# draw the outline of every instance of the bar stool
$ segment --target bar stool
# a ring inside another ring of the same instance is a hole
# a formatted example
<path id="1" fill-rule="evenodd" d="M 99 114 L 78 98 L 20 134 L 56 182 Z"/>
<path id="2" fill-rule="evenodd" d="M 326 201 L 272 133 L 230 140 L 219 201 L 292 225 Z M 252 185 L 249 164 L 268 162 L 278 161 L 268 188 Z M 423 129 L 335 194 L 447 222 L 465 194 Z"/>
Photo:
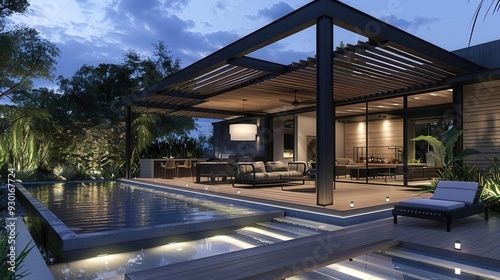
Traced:
<path id="1" fill-rule="evenodd" d="M 189 171 L 190 177 L 192 177 L 192 161 L 190 159 L 186 159 L 183 164 L 179 164 L 177 167 L 177 173 L 180 178 L 181 170 Z"/>
<path id="2" fill-rule="evenodd" d="M 175 177 L 177 172 L 175 160 L 171 159 L 168 160 L 160 165 L 161 174 L 161 178 L 167 178 L 171 179 Z M 170 172 L 171 176 L 167 176 Z"/>

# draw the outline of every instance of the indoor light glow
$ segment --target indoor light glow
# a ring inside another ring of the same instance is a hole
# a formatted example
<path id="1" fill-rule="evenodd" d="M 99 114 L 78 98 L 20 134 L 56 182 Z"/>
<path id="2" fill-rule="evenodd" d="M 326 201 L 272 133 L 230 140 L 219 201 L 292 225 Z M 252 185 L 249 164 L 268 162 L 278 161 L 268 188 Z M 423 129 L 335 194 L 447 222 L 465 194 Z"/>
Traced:
<path id="1" fill-rule="evenodd" d="M 230 132 L 230 137 L 231 141 L 254 141 L 257 133 L 257 126 L 254 124 L 231 124 L 229 128 Z"/>

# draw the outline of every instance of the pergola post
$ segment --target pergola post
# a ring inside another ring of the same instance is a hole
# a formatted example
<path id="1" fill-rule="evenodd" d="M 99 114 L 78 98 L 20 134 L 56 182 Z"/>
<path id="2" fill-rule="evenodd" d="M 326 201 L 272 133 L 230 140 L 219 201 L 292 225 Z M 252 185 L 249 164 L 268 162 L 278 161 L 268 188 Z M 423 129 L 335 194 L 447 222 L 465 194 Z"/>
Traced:
<path id="1" fill-rule="evenodd" d="M 130 179 L 131 175 L 131 113 L 130 106 L 126 106 L 125 108 L 125 112 L 126 116 L 125 115 L 126 121 L 125 119 L 126 124 L 125 131 L 125 145 L 126 143 L 125 152 L 125 158 L 126 156 L 125 163 L 125 178 Z"/>
<path id="2" fill-rule="evenodd" d="M 457 85 L 453 87 L 453 95 L 452 112 L 453 128 L 459 130 L 463 130 L 463 85 Z M 454 148 L 454 155 L 457 156 L 462 152 L 463 148 L 463 135 L 457 139 Z"/>
<path id="3" fill-rule="evenodd" d="M 333 204 L 334 174 L 335 151 L 334 150 L 335 144 L 334 131 L 335 121 L 334 116 L 333 93 L 333 19 L 327 16 L 323 16 L 317 19 L 316 41 L 317 67 L 316 82 L 317 108 L 316 115 L 317 125 L 316 130 L 317 144 L 316 161 L 317 175 L 316 179 L 317 197 L 317 205 L 325 206 Z"/>

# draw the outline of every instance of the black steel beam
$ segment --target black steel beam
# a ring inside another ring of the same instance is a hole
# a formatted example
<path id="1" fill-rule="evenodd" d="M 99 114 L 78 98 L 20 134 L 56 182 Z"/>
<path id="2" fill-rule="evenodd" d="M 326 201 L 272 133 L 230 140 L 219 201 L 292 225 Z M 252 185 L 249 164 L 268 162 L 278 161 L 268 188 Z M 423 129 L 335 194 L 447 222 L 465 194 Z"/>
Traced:
<path id="1" fill-rule="evenodd" d="M 333 24 L 332 18 L 324 16 L 317 19 L 316 39 L 317 57 L 317 70 L 316 74 L 317 86 L 316 101 L 317 99 L 316 124 L 317 125 L 316 132 L 317 141 L 316 154 L 316 170 L 317 205 L 325 206 L 333 204 L 333 190 L 335 186 L 334 177 L 334 169 L 335 155 L 334 149 L 335 145 L 334 128 L 335 123 L 334 116 L 333 91 Z"/>
<path id="2" fill-rule="evenodd" d="M 124 101 L 124 105 L 130 104 L 140 99 L 155 93 L 155 92 L 175 83 L 192 79 L 202 74 L 208 73 L 213 70 L 226 64 L 228 60 L 241 57 L 252 52 L 289 36 L 307 28 L 315 24 L 318 17 L 322 15 L 321 6 L 317 0 L 310 3 L 246 36 L 177 72 L 154 85 L 143 90 L 135 95 Z"/>
<path id="3" fill-rule="evenodd" d="M 477 71 L 485 70 L 485 68 L 479 65 L 441 48 L 384 22 L 378 19 L 353 8 L 339 1 L 323 0 L 316 0 L 323 5 L 324 14 L 334 19 L 334 24 L 350 31 L 361 35 L 378 42 L 392 45 L 404 51 L 418 56 L 438 64 L 443 65 L 459 74 L 465 74 Z"/>
<path id="4" fill-rule="evenodd" d="M 141 107 L 159 109 L 173 110 L 177 111 L 181 110 L 186 111 L 206 113 L 225 115 L 229 116 L 233 116 L 242 115 L 244 113 L 239 111 L 222 110 L 216 109 L 200 108 L 187 106 L 183 106 L 170 104 L 165 104 L 155 103 L 144 101 L 139 101 L 134 103 L 134 107 Z M 252 117 L 261 117 L 267 114 L 260 114 L 244 112 L 245 116 Z"/>
<path id="5" fill-rule="evenodd" d="M 453 101 L 452 110 L 453 128 L 459 130 L 463 130 L 463 86 L 459 85 L 453 86 Z M 457 139 L 454 148 L 454 156 L 458 156 L 462 152 L 463 148 L 463 135 Z"/>
<path id="6" fill-rule="evenodd" d="M 239 66 L 251 69 L 278 74 L 282 74 L 287 72 L 288 68 L 286 65 L 279 64 L 249 57 L 244 56 L 239 58 L 233 58 L 228 60 L 227 63 L 232 65 Z"/>
<path id="7" fill-rule="evenodd" d="M 125 178 L 130 179 L 131 175 L 131 157 L 132 153 L 131 142 L 131 113 L 130 106 L 126 106 L 125 109 L 125 125 L 126 123 L 125 132 L 125 139 L 126 143 L 125 152 Z"/>
<path id="8" fill-rule="evenodd" d="M 161 90 L 156 92 L 156 95 L 164 96 L 169 97 L 173 97 L 190 99 L 195 100 L 201 100 L 205 99 L 205 96 L 204 95 L 189 93 L 178 92 L 163 90 Z"/>

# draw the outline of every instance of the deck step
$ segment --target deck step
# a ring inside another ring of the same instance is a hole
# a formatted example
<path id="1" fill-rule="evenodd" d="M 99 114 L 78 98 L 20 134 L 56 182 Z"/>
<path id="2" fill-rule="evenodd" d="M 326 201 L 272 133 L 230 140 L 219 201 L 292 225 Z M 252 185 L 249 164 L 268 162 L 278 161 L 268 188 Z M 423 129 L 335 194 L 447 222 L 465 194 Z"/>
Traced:
<path id="1" fill-rule="evenodd" d="M 344 238 L 336 239 L 328 233 L 296 239 L 229 253 L 170 265 L 143 271 L 127 274 L 125 279 L 131 280 L 144 279 L 198 279 L 202 274 L 204 279 L 280 279 L 304 273 L 349 258 L 376 250 L 397 245 L 400 242 L 392 239 L 358 239 L 354 242 L 342 242 Z M 345 236 L 346 240 L 353 240 L 351 236 Z"/>
<path id="2" fill-rule="evenodd" d="M 286 223 L 278 222 L 274 220 L 270 222 L 265 222 L 257 223 L 256 225 L 265 230 L 285 235 L 296 238 L 301 237 L 314 235 L 322 233 L 321 231 L 308 228 L 304 227 L 299 227 L 299 225 L 293 225 Z"/>

